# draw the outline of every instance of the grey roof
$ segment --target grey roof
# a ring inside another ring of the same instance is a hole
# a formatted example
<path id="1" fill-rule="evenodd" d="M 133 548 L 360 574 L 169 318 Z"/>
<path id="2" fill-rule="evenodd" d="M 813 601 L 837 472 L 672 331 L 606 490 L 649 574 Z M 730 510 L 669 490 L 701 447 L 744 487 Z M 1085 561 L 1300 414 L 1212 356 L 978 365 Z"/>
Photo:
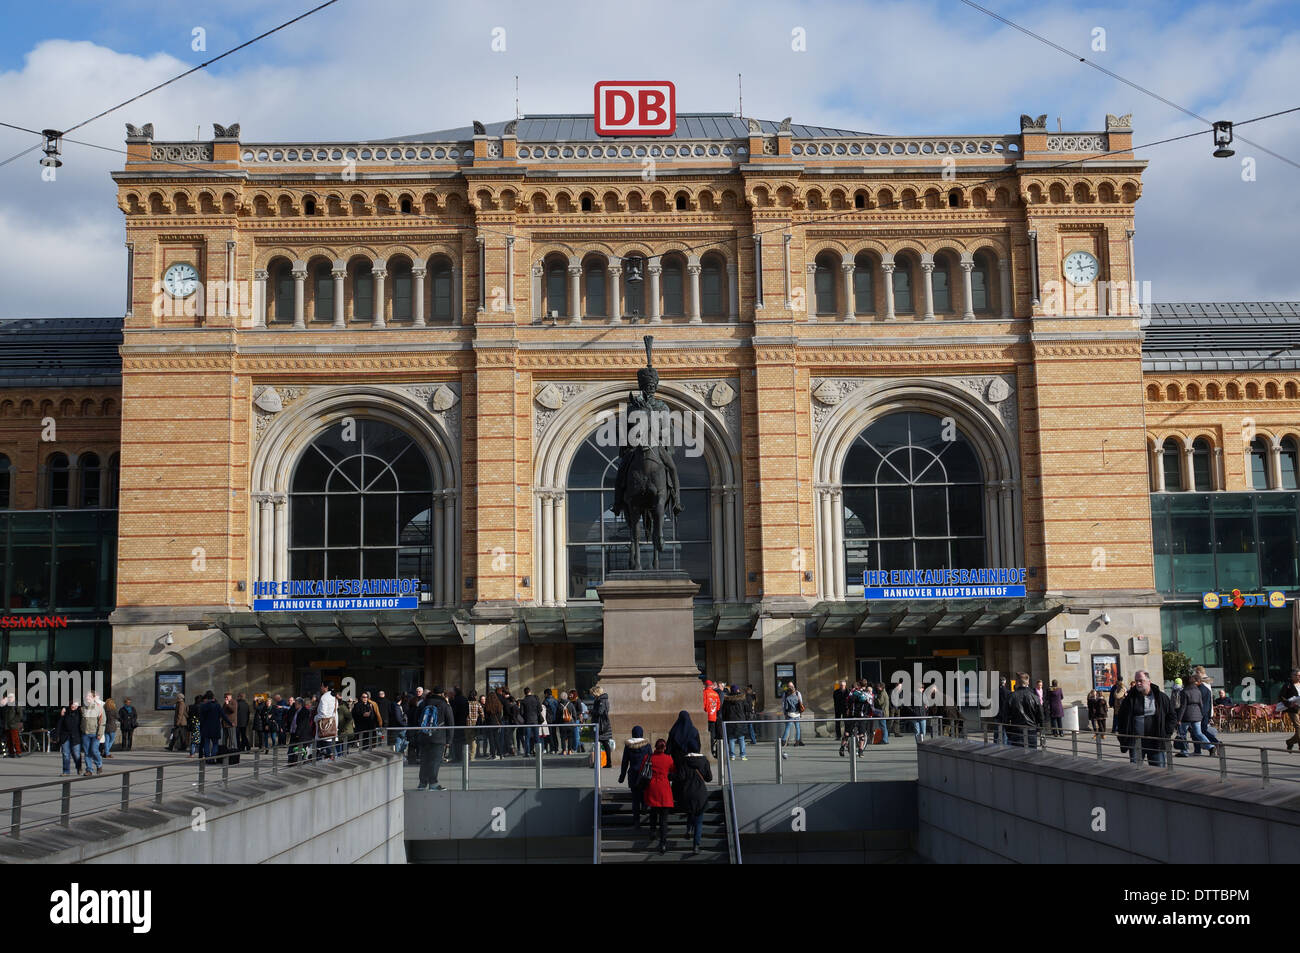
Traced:
<path id="1" fill-rule="evenodd" d="M 520 142 L 557 142 L 602 141 L 607 137 L 596 136 L 594 125 L 594 116 L 590 114 L 543 114 L 517 119 L 516 136 Z M 662 138 L 732 140 L 748 138 L 748 120 L 728 113 L 679 113 L 674 136 Z M 379 142 L 457 142 L 472 139 L 474 134 L 472 124 L 461 127 L 374 141 Z M 872 136 L 871 133 L 791 123 L 791 131 L 794 139 Z M 486 135 L 503 136 L 507 121 L 484 123 Z M 762 131 L 767 134 L 777 133 L 780 125 L 779 121 L 759 120 Z"/>
<path id="2" fill-rule="evenodd" d="M 1204 371 L 1287 370 L 1300 369 L 1300 302 L 1230 302 L 1226 303 L 1154 303 L 1147 306 L 1144 325 L 1143 366 L 1145 371 Z"/>
<path id="3" fill-rule="evenodd" d="M 123 318 L 36 318 L 0 319 L 0 387 L 117 386 L 121 384 L 121 361 L 119 347 L 123 339 Z"/>

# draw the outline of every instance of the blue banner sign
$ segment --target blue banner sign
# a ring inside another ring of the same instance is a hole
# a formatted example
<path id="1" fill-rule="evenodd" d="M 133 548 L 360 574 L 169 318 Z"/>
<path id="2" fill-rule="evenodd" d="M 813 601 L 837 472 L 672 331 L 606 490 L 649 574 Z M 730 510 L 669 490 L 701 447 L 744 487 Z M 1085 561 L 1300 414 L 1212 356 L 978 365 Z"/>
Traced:
<path id="1" fill-rule="evenodd" d="M 418 578 L 404 579 L 290 580 L 253 583 L 254 611 L 333 611 L 395 609 L 414 609 L 418 607 L 421 584 Z"/>
<path id="2" fill-rule="evenodd" d="M 868 600 L 911 600 L 1026 597 L 1025 568 L 1001 569 L 878 570 L 864 570 L 864 597 Z"/>

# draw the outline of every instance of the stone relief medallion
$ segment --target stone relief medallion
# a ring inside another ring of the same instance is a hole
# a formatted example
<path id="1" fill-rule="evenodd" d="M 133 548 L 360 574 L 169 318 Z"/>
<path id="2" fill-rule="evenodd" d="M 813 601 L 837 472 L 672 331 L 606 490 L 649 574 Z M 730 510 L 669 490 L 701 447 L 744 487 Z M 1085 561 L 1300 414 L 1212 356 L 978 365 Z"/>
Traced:
<path id="1" fill-rule="evenodd" d="M 736 395 L 735 391 L 730 385 L 725 382 L 719 382 L 713 386 L 709 398 L 712 407 L 721 408 L 726 406 L 732 402 Z"/>
<path id="2" fill-rule="evenodd" d="M 1010 385 L 1007 381 L 1000 377 L 994 377 L 989 383 L 986 393 L 986 399 L 991 403 L 999 403 L 1011 395 L 1012 389 Z"/>
<path id="3" fill-rule="evenodd" d="M 537 390 L 534 398 L 539 405 L 547 410 L 556 411 L 562 406 L 564 399 L 558 387 L 552 383 L 546 383 Z"/>
<path id="4" fill-rule="evenodd" d="M 837 381 L 824 380 L 812 390 L 812 395 L 817 401 L 828 406 L 833 406 L 839 404 L 844 396 Z"/>
<path id="5" fill-rule="evenodd" d="M 292 386 L 282 386 L 278 388 L 270 385 L 256 387 L 253 394 L 255 429 L 255 435 L 259 440 L 276 415 L 281 412 L 290 404 L 299 399 L 308 392 L 308 388 Z"/>
<path id="6" fill-rule="evenodd" d="M 434 411 L 439 413 L 447 411 L 458 402 L 459 396 L 449 385 L 443 384 L 435 389 L 429 401 L 430 406 Z"/>
<path id="7" fill-rule="evenodd" d="M 254 401 L 255 406 L 260 410 L 269 414 L 274 414 L 283 410 L 283 402 L 281 397 L 274 387 L 266 387 L 261 389 Z"/>
<path id="8" fill-rule="evenodd" d="M 714 409 L 715 417 L 720 420 L 727 432 L 735 439 L 739 440 L 739 403 L 735 398 L 739 389 L 739 379 L 725 380 L 685 381 L 674 382 L 697 394 Z"/>
<path id="9" fill-rule="evenodd" d="M 867 378 L 813 378 L 810 382 L 812 395 L 814 399 L 812 421 L 814 434 L 818 431 L 840 403 L 850 394 L 868 382 Z"/>
<path id="10" fill-rule="evenodd" d="M 562 406 L 568 401 L 588 388 L 589 384 L 569 383 L 549 383 L 539 385 L 533 399 L 541 409 L 534 409 L 534 438 L 540 438 Z"/>
<path id="11" fill-rule="evenodd" d="M 451 441 L 453 452 L 459 455 L 460 431 L 460 410 L 458 406 L 460 395 L 459 384 L 437 383 L 439 384 L 424 384 L 406 385 L 403 390 L 419 399 L 434 415 L 441 422 Z"/>

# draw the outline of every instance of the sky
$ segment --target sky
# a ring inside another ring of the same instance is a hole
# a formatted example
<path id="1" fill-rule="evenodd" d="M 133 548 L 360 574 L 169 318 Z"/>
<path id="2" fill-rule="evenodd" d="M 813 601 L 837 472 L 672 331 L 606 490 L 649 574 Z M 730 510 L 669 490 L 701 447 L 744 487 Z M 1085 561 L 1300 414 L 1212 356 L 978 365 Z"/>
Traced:
<path id="1" fill-rule="evenodd" d="M 1203 123 L 955 0 L 783 2 L 760 0 L 455 3 L 411 0 L 343 0 L 215 64 L 77 130 L 71 137 L 123 150 L 124 123 L 154 123 L 158 140 L 211 138 L 211 123 L 240 123 L 243 142 L 381 139 L 513 117 L 516 74 L 522 113 L 590 112 L 593 83 L 603 79 L 671 79 L 681 112 L 736 111 L 738 72 L 744 75 L 744 115 L 897 135 L 1016 134 L 1021 113 L 1048 114 L 1050 129 L 1101 131 L 1107 114 L 1132 113 L 1136 145 L 1204 129 Z M 0 41 L 0 121 L 33 129 L 66 128 L 311 8 L 314 0 L 232 0 L 228 2 L 98 1 L 7 5 Z M 1239 121 L 1300 105 L 1300 5 L 1293 0 L 1244 2 L 1054 3 L 982 0 L 985 7 L 1204 117 Z M 1300 300 L 1300 270 L 1293 260 L 1300 210 L 1300 169 L 1239 140 L 1233 159 L 1215 159 L 1209 135 L 1137 150 L 1149 163 L 1137 208 L 1136 269 L 1156 301 Z M 124 224 L 109 173 L 123 163 L 119 153 L 66 143 L 56 182 L 41 181 L 38 150 L 0 168 L 0 317 L 121 315 L 125 294 Z M 1300 112 L 1245 126 L 1238 133 L 1300 164 Z M 39 142 L 36 136 L 0 127 L 0 161 Z M 795 30 L 802 31 L 807 49 L 795 50 Z M 194 50 L 197 28 L 207 49 Z"/>

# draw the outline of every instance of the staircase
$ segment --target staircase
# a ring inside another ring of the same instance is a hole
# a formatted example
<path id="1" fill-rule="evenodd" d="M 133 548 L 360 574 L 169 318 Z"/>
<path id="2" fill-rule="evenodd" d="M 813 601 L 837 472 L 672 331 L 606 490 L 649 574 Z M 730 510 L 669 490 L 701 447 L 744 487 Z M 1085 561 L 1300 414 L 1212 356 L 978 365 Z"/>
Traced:
<path id="1" fill-rule="evenodd" d="M 727 833 L 722 791 L 711 789 L 702 824 L 701 852 L 693 855 L 691 837 L 686 832 L 685 812 L 675 809 L 669 812 L 668 850 L 663 855 L 659 854 L 657 831 L 652 834 L 648 814 L 642 813 L 642 828 L 633 828 L 631 793 L 624 787 L 601 790 L 600 863 L 682 862 L 697 863 L 728 863 Z"/>

